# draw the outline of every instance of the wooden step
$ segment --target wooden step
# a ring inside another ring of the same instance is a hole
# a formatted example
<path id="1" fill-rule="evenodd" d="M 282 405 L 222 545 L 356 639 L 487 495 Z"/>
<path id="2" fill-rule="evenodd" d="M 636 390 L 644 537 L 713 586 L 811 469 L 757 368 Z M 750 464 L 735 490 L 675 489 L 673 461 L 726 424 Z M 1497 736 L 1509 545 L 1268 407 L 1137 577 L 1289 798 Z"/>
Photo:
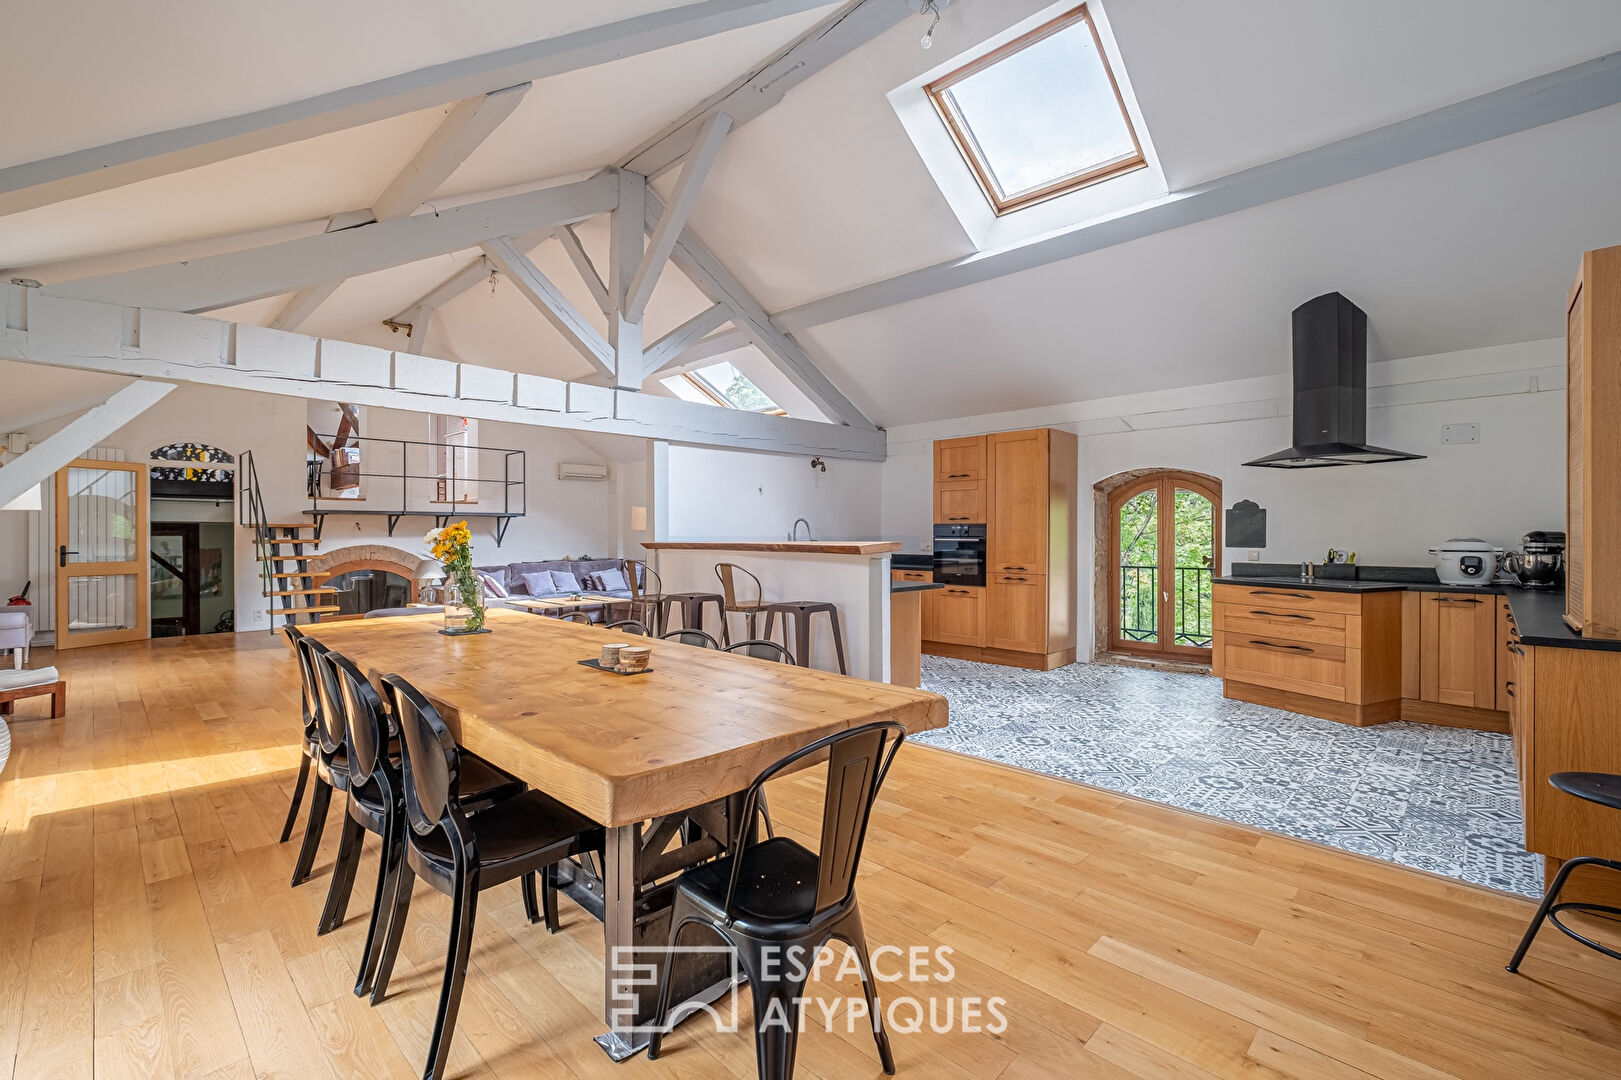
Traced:
<path id="1" fill-rule="evenodd" d="M 272 553 L 266 557 L 267 561 L 277 562 L 310 561 L 319 557 L 318 553 L 288 554 Z"/>
<path id="2" fill-rule="evenodd" d="M 310 588 L 279 590 L 265 594 L 271 597 L 307 596 L 334 593 L 338 590 L 328 587 L 316 587 Z"/>
<path id="3" fill-rule="evenodd" d="M 272 538 L 265 542 L 270 545 L 301 545 L 318 546 L 319 542 L 313 538 Z"/>
<path id="4" fill-rule="evenodd" d="M 299 522 L 297 523 L 267 523 L 266 528 L 274 530 L 313 530 L 316 526 L 311 522 Z"/>
<path id="5" fill-rule="evenodd" d="M 342 609 L 337 605 L 319 605 L 321 606 L 274 608 L 269 609 L 270 615 L 296 615 L 317 614 L 338 612 Z"/>

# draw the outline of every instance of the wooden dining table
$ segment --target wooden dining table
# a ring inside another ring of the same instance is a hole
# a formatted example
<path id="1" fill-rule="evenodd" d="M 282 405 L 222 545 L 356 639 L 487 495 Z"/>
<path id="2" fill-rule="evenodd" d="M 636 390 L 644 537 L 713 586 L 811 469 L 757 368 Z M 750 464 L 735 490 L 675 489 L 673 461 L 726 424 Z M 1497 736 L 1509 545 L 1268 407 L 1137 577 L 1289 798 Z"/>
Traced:
<path id="1" fill-rule="evenodd" d="M 491 608 L 485 635 L 446 636 L 438 614 L 322 623 L 303 628 L 307 635 L 348 657 L 374 680 L 398 672 L 435 702 L 458 741 L 607 828 L 603 857 L 581 857 L 561 867 L 559 888 L 605 925 L 604 1019 L 609 1029 L 596 1040 L 618 1061 L 643 1048 L 657 990 L 645 977 L 654 949 L 666 945 L 674 880 L 681 871 L 725 853 L 741 827 L 741 793 L 766 767 L 823 736 L 879 720 L 898 721 L 911 733 L 943 727 L 948 719 L 947 701 L 937 694 L 568 622 Z M 729 992 L 736 978 L 722 956 L 709 963 L 686 963 L 674 999 L 708 1003 Z M 651 647 L 650 672 L 627 677 L 581 665 L 611 640 Z"/>

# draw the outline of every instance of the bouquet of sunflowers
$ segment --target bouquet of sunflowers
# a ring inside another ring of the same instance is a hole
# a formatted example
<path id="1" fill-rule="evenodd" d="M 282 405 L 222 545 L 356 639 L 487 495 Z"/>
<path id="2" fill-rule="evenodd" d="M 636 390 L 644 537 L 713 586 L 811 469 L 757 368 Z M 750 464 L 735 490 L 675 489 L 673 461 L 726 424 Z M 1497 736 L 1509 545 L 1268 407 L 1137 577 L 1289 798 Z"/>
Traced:
<path id="1" fill-rule="evenodd" d="M 448 579 L 458 587 L 462 606 L 469 610 L 464 626 L 469 633 L 482 629 L 486 615 L 478 579 L 472 560 L 470 531 L 465 521 L 428 531 L 423 538 L 431 557 L 440 562 Z"/>

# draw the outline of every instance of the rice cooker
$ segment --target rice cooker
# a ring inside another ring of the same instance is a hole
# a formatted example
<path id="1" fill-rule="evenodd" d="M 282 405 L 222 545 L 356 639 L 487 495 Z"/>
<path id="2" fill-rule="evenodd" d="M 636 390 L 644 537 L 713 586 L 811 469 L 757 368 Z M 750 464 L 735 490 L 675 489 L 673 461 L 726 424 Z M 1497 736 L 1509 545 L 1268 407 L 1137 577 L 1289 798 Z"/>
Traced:
<path id="1" fill-rule="evenodd" d="M 1435 557 L 1436 570 L 1440 583 L 1450 585 L 1488 585 L 1495 579 L 1503 557 L 1503 549 L 1479 538 L 1454 538 L 1428 551 Z"/>

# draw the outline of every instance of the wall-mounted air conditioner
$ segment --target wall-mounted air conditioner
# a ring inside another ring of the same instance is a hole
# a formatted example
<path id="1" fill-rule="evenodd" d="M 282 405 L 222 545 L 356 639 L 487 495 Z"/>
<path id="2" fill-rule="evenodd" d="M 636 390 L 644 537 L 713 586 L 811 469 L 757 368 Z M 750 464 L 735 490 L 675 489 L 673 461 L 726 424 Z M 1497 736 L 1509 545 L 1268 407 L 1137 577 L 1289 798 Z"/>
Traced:
<path id="1" fill-rule="evenodd" d="M 604 481 L 608 478 L 609 471 L 606 465 L 570 463 L 559 462 L 557 466 L 557 479 L 564 480 Z"/>

